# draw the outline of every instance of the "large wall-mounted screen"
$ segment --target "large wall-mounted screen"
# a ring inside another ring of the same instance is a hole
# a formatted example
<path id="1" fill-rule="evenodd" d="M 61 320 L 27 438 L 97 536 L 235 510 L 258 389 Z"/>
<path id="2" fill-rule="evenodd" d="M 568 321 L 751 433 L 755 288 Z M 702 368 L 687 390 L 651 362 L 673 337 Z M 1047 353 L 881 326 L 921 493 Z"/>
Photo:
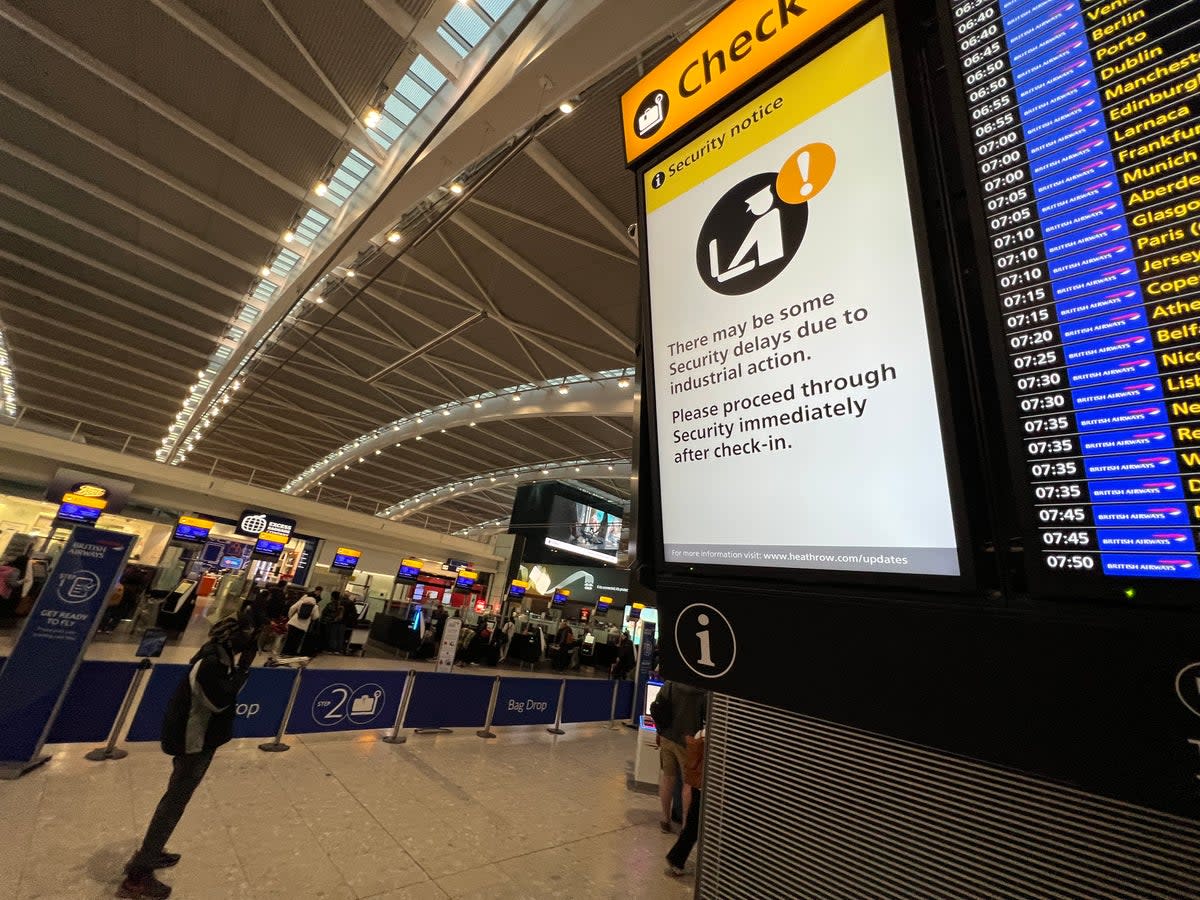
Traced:
<path id="1" fill-rule="evenodd" d="M 1137 579 L 1199 579 L 1200 465 L 1200 166 L 1197 87 L 1199 29 L 1196 3 L 1140 2 L 1038 4 L 991 0 L 967 0 L 948 5 L 961 71 L 997 301 L 1020 447 L 1024 500 L 1031 518 L 1027 551 L 1035 579 L 1062 584 Z"/>
<path id="2" fill-rule="evenodd" d="M 553 498 L 545 542 L 546 546 L 572 554 L 613 563 L 617 562 L 621 538 L 622 522 L 620 517 L 586 503 L 580 502 L 560 495 Z"/>
<path id="3" fill-rule="evenodd" d="M 960 554 L 926 306 L 885 23 L 881 16 L 865 25 L 642 174 L 652 337 L 654 400 L 665 563 L 672 564 L 810 570 L 883 576 L 960 576 Z"/>

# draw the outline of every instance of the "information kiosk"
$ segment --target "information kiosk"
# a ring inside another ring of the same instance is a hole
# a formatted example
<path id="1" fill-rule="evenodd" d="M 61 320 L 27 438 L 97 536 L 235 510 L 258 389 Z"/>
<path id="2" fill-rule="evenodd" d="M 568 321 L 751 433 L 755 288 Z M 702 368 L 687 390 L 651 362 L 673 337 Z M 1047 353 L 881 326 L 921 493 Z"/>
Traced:
<path id="1" fill-rule="evenodd" d="M 912 3 L 734 0 L 622 96 L 626 157 L 637 175 L 642 269 L 641 410 L 636 455 L 636 578 L 658 592 L 664 673 L 736 698 L 966 758 L 1079 791 L 1194 820 L 1200 818 L 1200 626 L 1200 89 L 1200 16 L 1195 3 L 1004 0 L 916 0 Z"/>

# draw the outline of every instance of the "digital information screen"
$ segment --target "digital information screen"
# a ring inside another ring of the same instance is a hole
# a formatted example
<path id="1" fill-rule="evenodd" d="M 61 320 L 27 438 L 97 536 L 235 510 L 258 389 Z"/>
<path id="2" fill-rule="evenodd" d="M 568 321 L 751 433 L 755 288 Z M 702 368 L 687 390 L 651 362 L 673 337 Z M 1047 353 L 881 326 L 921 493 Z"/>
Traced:
<path id="1" fill-rule="evenodd" d="M 256 541 L 254 552 L 257 554 L 270 557 L 280 556 L 288 540 L 282 535 L 263 534 Z"/>
<path id="2" fill-rule="evenodd" d="M 96 522 L 103 511 L 103 507 L 94 505 L 90 503 L 76 502 L 65 498 L 60 505 L 55 517 L 56 521 L 65 523 L 92 524 Z"/>
<path id="3" fill-rule="evenodd" d="M 643 173 L 659 477 L 666 563 L 948 576 L 960 576 L 960 560 L 906 169 L 884 18 L 867 24 Z"/>
<path id="4" fill-rule="evenodd" d="M 1200 9 L 1195 2 L 1019 2 L 1015 0 L 968 0 L 949 4 L 964 86 L 1011 377 L 1018 405 L 1030 504 L 1034 508 L 1039 574 L 1181 579 L 1200 579 L 1196 539 L 1200 512 L 1200 128 Z"/>
<path id="5" fill-rule="evenodd" d="M 202 543 L 208 540 L 211 529 L 215 526 L 212 521 L 191 517 L 180 517 L 177 523 L 173 537 L 174 540 L 189 543 Z"/>
<path id="6" fill-rule="evenodd" d="M 478 580 L 478 573 L 471 571 L 462 571 L 460 570 L 455 582 L 455 587 L 468 589 L 472 588 Z"/>
<path id="7" fill-rule="evenodd" d="M 405 559 L 401 564 L 398 571 L 397 578 L 411 580 L 417 579 L 421 573 L 421 561 Z"/>
<path id="8" fill-rule="evenodd" d="M 330 565 L 331 570 L 335 570 L 345 572 L 350 572 L 355 569 L 361 557 L 361 551 L 348 548 L 338 548 Z"/>

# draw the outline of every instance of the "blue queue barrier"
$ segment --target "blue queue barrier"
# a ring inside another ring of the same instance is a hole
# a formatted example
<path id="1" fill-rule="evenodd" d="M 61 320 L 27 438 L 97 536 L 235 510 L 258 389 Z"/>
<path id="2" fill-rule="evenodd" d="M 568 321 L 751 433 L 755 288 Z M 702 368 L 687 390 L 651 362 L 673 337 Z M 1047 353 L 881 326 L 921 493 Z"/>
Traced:
<path id="1" fill-rule="evenodd" d="M 239 738 L 254 738 L 273 737 L 282 722 L 291 688 L 297 672 L 286 668 L 253 668 L 246 684 L 239 695 L 233 736 Z M 153 667 L 142 699 L 129 730 L 127 740 L 131 742 L 160 740 L 163 717 L 168 703 L 177 686 L 190 668 L 185 664 L 160 664 Z"/>
<path id="2" fill-rule="evenodd" d="M 286 731 L 291 734 L 391 727 L 398 713 L 407 673 L 395 670 L 308 670 L 304 671 L 299 692 Z"/>
<path id="3" fill-rule="evenodd" d="M 562 721 L 575 723 L 608 720 L 611 713 L 613 682 L 610 680 L 586 679 L 568 679 L 566 688 Z M 616 683 L 618 692 L 615 719 L 628 718 L 632 699 L 633 682 L 621 681 Z"/>
<path id="4" fill-rule="evenodd" d="M 103 741 L 108 738 L 125 695 L 138 664 L 130 662 L 112 662 L 84 660 L 57 714 L 46 743 L 92 742 Z M 1 668 L 7 657 L 0 657 Z"/>
<path id="5" fill-rule="evenodd" d="M 421 672 L 416 675 L 407 715 L 403 727 L 408 728 L 475 727 L 484 726 L 495 676 Z"/>
<path id="6" fill-rule="evenodd" d="M 492 724 L 498 726 L 533 725 L 546 725 L 554 722 L 561 683 L 559 679 L 546 679 L 511 677 L 502 677 Z"/>
<path id="7" fill-rule="evenodd" d="M 47 739 L 47 743 L 90 742 L 103 742 L 108 738 L 134 674 L 138 667 L 136 662 L 84 660 L 66 695 Z"/>

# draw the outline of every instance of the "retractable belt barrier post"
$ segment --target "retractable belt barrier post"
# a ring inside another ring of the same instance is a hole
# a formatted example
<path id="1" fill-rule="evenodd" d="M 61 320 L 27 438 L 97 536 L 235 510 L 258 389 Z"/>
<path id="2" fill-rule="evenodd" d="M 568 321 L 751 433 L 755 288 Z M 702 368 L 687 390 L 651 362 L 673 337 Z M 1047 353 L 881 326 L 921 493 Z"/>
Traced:
<path id="1" fill-rule="evenodd" d="M 131 681 L 111 731 L 107 746 L 94 749 L 85 754 L 85 759 L 92 761 L 118 760 L 128 757 L 128 752 L 115 746 L 117 742 L 141 684 L 147 672 L 152 668 L 152 664 L 148 658 L 143 658 L 140 662 Z"/>
<path id="2" fill-rule="evenodd" d="M 610 730 L 614 730 L 618 727 L 616 723 L 616 710 L 618 699 L 619 687 L 621 682 L 614 680 L 612 684 L 612 694 L 609 719 L 608 723 L 605 727 Z"/>
<path id="3" fill-rule="evenodd" d="M 410 670 L 406 679 L 398 713 L 395 724 L 390 734 L 384 737 L 382 741 L 392 744 L 404 744 L 408 737 L 400 734 L 407 714 L 417 675 L 416 670 Z"/>
<path id="4" fill-rule="evenodd" d="M 279 726 L 278 731 L 274 740 L 259 745 L 259 749 L 265 752 L 283 752 L 291 749 L 288 744 L 283 743 L 283 738 L 299 691 L 303 673 L 308 663 L 308 659 L 303 659 L 297 663 L 297 670 L 285 711 Z"/>
<path id="5" fill-rule="evenodd" d="M 501 679 L 498 675 L 494 681 L 489 703 L 486 719 L 483 729 L 476 731 L 478 737 L 486 739 L 494 739 L 497 737 L 495 733 L 491 731 L 491 727 L 496 709 L 497 701 L 500 689 Z"/>
<path id="6" fill-rule="evenodd" d="M 567 733 L 561 728 L 567 680 L 565 678 L 561 681 L 554 727 L 546 729 L 548 733 L 556 735 L 562 735 Z"/>

